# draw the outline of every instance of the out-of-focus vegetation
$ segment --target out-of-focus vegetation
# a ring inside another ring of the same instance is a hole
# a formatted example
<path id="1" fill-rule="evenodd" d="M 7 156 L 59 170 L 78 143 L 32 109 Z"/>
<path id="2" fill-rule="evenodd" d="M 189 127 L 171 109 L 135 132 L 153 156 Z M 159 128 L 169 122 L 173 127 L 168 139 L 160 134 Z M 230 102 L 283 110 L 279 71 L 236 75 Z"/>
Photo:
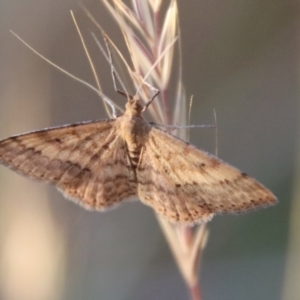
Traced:
<path id="1" fill-rule="evenodd" d="M 261 181 L 277 195 L 280 203 L 275 207 L 239 216 L 217 216 L 209 225 L 210 235 L 201 266 L 201 283 L 204 299 L 296 299 L 298 286 L 291 283 L 291 277 L 297 282 L 300 267 L 297 263 L 300 253 L 296 250 L 288 251 L 288 245 L 297 245 L 297 225 L 293 220 L 300 219 L 297 204 L 297 165 L 299 149 L 299 50 L 298 46 L 299 6 L 296 1 L 278 0 L 257 1 L 220 0 L 216 1 L 178 1 L 182 39 L 183 81 L 188 96 L 194 94 L 194 104 L 191 120 L 193 124 L 210 124 L 214 122 L 213 109 L 217 111 L 219 156 Z M 138 203 L 130 203 L 103 214 L 88 212 L 66 200 L 56 190 L 25 179 L 0 166 L 0 298 L 5 300 L 78 299 L 185 299 L 186 293 L 184 285 L 151 209 Z M 124 100 L 113 92 L 109 67 L 89 34 L 97 30 L 77 5 L 77 1 L 31 1 L 2 0 L 0 6 L 0 138 L 45 127 L 106 117 L 102 103 L 93 92 L 52 68 L 22 45 L 8 30 L 13 30 L 44 55 L 72 73 L 93 83 L 93 77 L 69 13 L 73 10 L 86 38 L 105 92 L 123 106 Z M 122 49 L 124 42 L 117 26 L 99 1 L 83 2 Z M 213 152 L 215 148 L 214 131 L 193 128 L 190 141 L 201 148 Z M 294 269 L 285 270 L 287 260 Z"/>

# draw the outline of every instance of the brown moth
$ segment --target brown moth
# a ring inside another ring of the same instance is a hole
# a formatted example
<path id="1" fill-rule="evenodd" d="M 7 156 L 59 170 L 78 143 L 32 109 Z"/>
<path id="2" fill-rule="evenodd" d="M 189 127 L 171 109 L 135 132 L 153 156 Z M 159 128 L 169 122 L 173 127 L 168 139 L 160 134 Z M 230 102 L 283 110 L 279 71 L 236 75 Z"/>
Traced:
<path id="1" fill-rule="evenodd" d="M 101 211 L 133 198 L 139 198 L 143 203 L 152 207 L 156 213 L 166 218 L 170 221 L 192 225 L 210 220 L 215 213 L 238 213 L 265 206 L 275 204 L 277 199 L 269 190 L 255 180 L 212 155 L 198 149 L 161 129 L 151 125 L 141 116 L 146 107 L 138 96 L 128 96 L 125 113 L 115 119 L 82 123 L 41 130 L 11 137 L 0 142 L 0 163 L 27 177 L 54 185 L 67 197 L 77 202 L 88 209 L 93 209 Z"/>

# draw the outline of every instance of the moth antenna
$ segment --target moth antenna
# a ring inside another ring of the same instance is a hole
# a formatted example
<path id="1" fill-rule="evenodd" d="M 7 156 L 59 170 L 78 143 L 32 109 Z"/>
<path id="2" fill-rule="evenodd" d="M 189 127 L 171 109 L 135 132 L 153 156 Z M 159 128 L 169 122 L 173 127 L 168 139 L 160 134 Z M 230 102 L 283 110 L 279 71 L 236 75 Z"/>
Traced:
<path id="1" fill-rule="evenodd" d="M 105 102 L 111 107 L 112 111 L 114 111 L 116 106 L 118 109 L 118 106 L 114 104 L 112 100 L 109 99 L 103 92 L 98 90 L 96 87 L 80 78 L 74 75 L 62 68 L 41 54 L 31 46 L 27 43 L 19 36 L 13 31 L 11 30 L 9 31 L 21 42 L 34 53 L 50 65 L 52 66 L 61 72 L 65 74 L 74 80 L 77 81 L 86 86 L 95 92 L 101 97 L 102 97 Z"/>
<path id="2" fill-rule="evenodd" d="M 108 58 L 111 69 L 111 74 L 115 91 L 120 94 L 125 96 L 127 100 L 128 98 L 129 100 L 130 95 L 126 89 L 123 83 L 119 77 L 118 78 L 118 79 L 120 82 L 124 91 L 118 89 L 116 83 L 116 73 L 115 68 L 113 62 L 112 54 L 110 49 L 107 37 L 107 36 L 103 31 L 103 36 L 107 49 L 108 54 Z"/>
<path id="3" fill-rule="evenodd" d="M 127 99 L 130 97 L 131 97 L 129 93 L 127 91 L 124 84 L 114 66 L 111 51 L 109 45 L 109 41 L 111 44 L 111 42 L 106 33 L 101 29 L 103 36 L 107 49 L 107 54 L 105 51 L 102 45 L 95 35 L 96 34 L 92 33 L 92 37 L 93 37 L 97 45 L 106 59 L 109 63 L 111 67 L 111 74 L 113 82 L 114 88 L 114 90 L 118 93 L 122 95 Z M 118 89 L 116 83 L 116 78 L 118 80 L 125 92 L 121 90 Z M 114 48 L 116 47 L 113 44 Z"/>
<path id="4" fill-rule="evenodd" d="M 94 24 L 99 27 L 103 35 L 104 33 L 105 37 L 109 43 L 114 49 L 126 67 L 126 68 L 131 76 L 133 72 L 132 72 L 130 67 L 124 57 L 120 51 L 117 47 L 105 32 L 100 26 L 99 24 L 95 23 L 96 22 L 92 16 L 88 13 L 88 17 L 90 17 Z M 96 43 L 106 59 L 109 63 L 109 59 L 107 54 L 101 44 L 93 32 L 92 35 Z M 124 90 L 126 90 L 125 86 L 123 82 L 120 77 L 119 73 L 117 72 L 115 68 L 114 69 L 116 77 Z"/>
<path id="5" fill-rule="evenodd" d="M 151 99 L 147 102 L 146 103 L 143 108 L 142 111 L 143 113 L 153 101 L 157 96 L 157 95 L 161 92 L 157 89 L 156 93 L 153 95 Z"/>
<path id="6" fill-rule="evenodd" d="M 146 81 L 147 78 L 155 68 L 164 56 L 166 53 L 174 44 L 178 39 L 178 36 L 176 36 L 166 47 L 164 50 L 157 59 L 146 74 L 143 78 L 141 83 L 138 87 L 136 93 L 136 95 L 138 95 L 143 85 L 143 84 L 148 86 L 150 88 L 155 91 L 154 95 L 151 98 L 145 105 L 142 111 L 143 112 L 144 112 L 157 96 L 160 92 L 159 90 L 148 83 Z"/>
<path id="7" fill-rule="evenodd" d="M 72 10 L 70 12 L 77 31 L 79 36 L 85 53 L 87 58 L 96 82 L 99 91 L 103 91 L 102 90 L 98 76 L 93 62 L 90 55 L 83 37 L 77 22 Z M 104 101 L 104 104 L 106 112 L 111 118 L 111 116 L 115 118 L 116 118 L 116 112 L 115 107 L 113 108 L 111 114 L 108 108 L 107 103 L 108 102 Z"/>
<path id="8" fill-rule="evenodd" d="M 114 77 L 115 75 L 117 79 L 121 85 L 124 90 L 126 89 L 124 84 L 120 77 L 119 73 L 116 70 L 110 62 L 110 59 L 108 55 L 104 49 L 102 45 L 94 33 L 92 32 L 91 34 L 95 42 L 105 58 L 110 64 L 114 69 L 112 77 L 113 78 L 114 88 L 117 93 L 118 91 L 118 89 L 114 86 L 116 86 L 115 81 L 115 77 Z M 124 112 L 124 110 L 118 106 L 117 107 L 119 111 Z M 105 34 L 107 40 L 111 41 L 110 40 L 106 34 L 102 31 L 103 34 Z M 127 97 L 127 95 L 125 92 L 126 96 L 124 97 Z"/>
<path id="9" fill-rule="evenodd" d="M 164 50 L 157 59 L 146 74 L 143 78 L 141 83 L 138 87 L 136 93 L 136 95 L 138 95 L 141 88 L 144 83 L 145 85 L 146 80 L 151 73 L 155 68 L 164 56 L 166 53 L 174 44 L 178 39 L 178 36 L 176 36 L 166 47 Z"/>

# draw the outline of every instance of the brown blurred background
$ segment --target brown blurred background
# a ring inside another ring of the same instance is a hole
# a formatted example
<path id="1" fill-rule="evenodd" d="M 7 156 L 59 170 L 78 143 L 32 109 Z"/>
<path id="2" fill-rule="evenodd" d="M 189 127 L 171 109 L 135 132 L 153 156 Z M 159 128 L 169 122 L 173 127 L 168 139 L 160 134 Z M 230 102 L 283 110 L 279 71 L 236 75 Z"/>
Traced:
<path id="1" fill-rule="evenodd" d="M 240 0 L 182 1 L 178 0 L 183 50 L 183 80 L 188 96 L 194 94 L 193 124 L 210 124 L 214 122 L 213 109 L 217 110 L 219 137 L 219 157 L 257 178 L 276 194 L 280 202 L 276 207 L 240 216 L 218 216 L 209 224 L 210 234 L 200 270 L 203 299 L 267 299 L 296 299 L 300 292 L 300 232 L 296 231 L 300 216 L 297 169 L 300 164 L 299 149 L 299 56 L 299 3 L 294 0 Z M 127 204 L 107 213 L 88 212 L 66 200 L 53 188 L 27 180 L 3 167 L 0 167 L 0 300 L 103 299 L 107 300 L 142 299 L 188 299 L 185 287 L 151 209 L 138 203 Z M 74 0 L 47 0 L 33 1 L 1 0 L 0 5 L 0 138 L 46 127 L 106 117 L 102 104 L 95 93 L 54 69 L 21 44 L 8 30 L 14 31 L 45 56 L 73 74 L 93 83 L 93 77 L 68 10 L 73 10 L 83 32 L 97 68 L 104 90 L 111 98 L 123 100 L 113 92 L 109 68 L 90 36 L 90 31 L 100 35 Z M 119 45 L 123 44 L 118 27 L 99 1 L 85 0 L 84 3 Z M 191 133 L 191 142 L 205 150 L 214 151 L 214 131 L 194 129 Z"/>

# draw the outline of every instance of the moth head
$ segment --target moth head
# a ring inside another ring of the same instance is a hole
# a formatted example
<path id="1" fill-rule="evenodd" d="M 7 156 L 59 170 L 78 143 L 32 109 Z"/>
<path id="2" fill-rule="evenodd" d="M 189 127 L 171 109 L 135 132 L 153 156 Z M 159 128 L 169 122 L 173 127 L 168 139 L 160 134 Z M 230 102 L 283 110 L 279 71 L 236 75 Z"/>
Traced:
<path id="1" fill-rule="evenodd" d="M 118 93 L 126 97 L 127 98 L 126 109 L 126 113 L 132 115 L 136 116 L 140 116 L 147 108 L 149 106 L 159 93 L 159 90 L 157 90 L 150 100 L 144 104 L 139 95 L 137 94 L 133 96 L 129 95 L 129 94 L 122 91 L 118 90 Z"/>
<path id="2" fill-rule="evenodd" d="M 127 102 L 125 108 L 126 106 L 126 112 L 130 112 L 133 115 L 140 116 L 144 110 L 144 105 L 142 101 L 139 96 L 140 95 L 136 95 L 134 96 L 128 95 Z"/>

